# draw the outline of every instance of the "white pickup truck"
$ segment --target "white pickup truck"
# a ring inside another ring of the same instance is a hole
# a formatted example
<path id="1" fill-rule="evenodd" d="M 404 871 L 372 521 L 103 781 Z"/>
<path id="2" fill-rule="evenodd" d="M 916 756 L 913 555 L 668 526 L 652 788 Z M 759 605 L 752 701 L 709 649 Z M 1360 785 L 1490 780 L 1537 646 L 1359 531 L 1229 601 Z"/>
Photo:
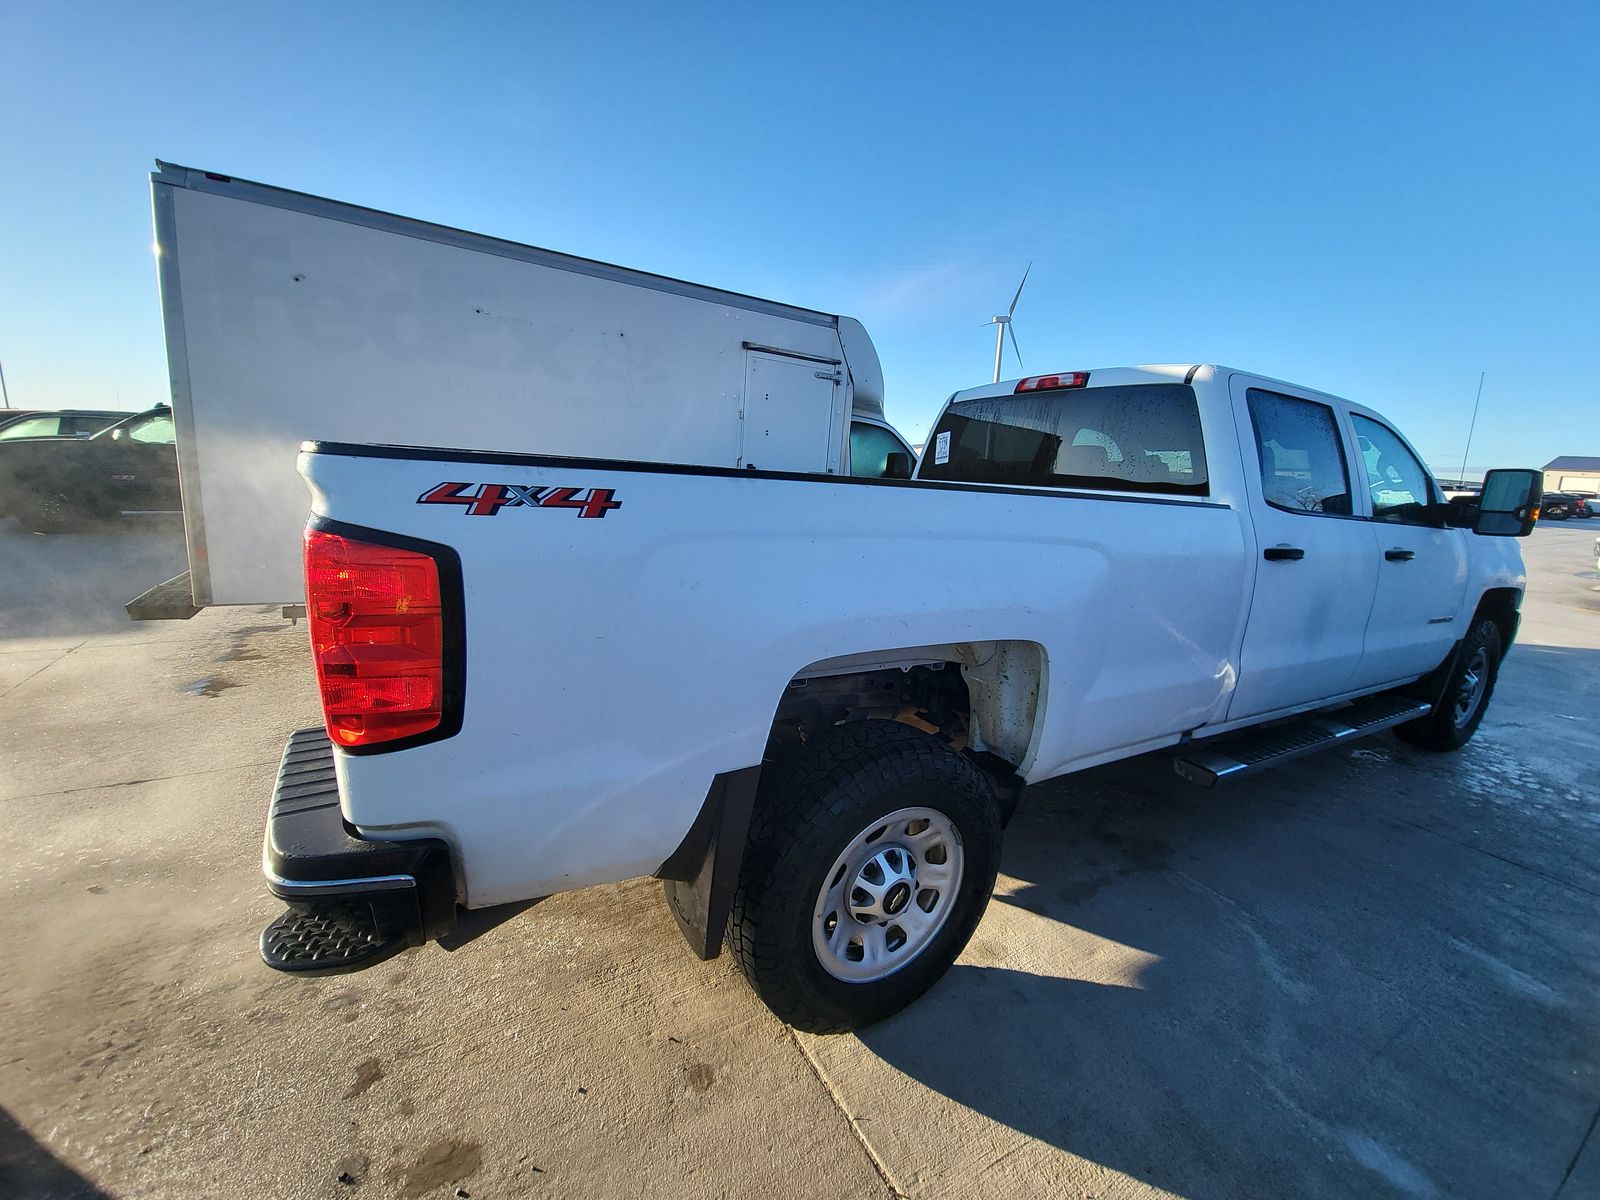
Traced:
<path id="1" fill-rule="evenodd" d="M 1408 443 L 1376 412 L 1314 390 L 1210 364 L 1074 371 L 969 390 L 946 402 L 911 480 L 321 441 L 305 444 L 298 462 L 313 499 L 305 540 L 306 607 L 327 725 L 291 739 L 272 803 L 264 860 L 270 888 L 291 907 L 262 934 L 263 957 L 284 971 L 350 971 L 454 930 L 463 913 L 628 877 L 657 875 L 695 952 L 711 958 L 725 940 L 764 1002 L 796 1027 L 833 1032 L 875 1021 L 909 1003 L 944 972 L 974 931 L 994 884 L 1003 830 L 1022 785 L 1168 747 L 1184 776 L 1208 784 L 1385 727 L 1434 751 L 1458 748 L 1474 734 L 1515 631 L 1525 578 L 1517 543 L 1537 518 L 1538 472 L 1491 471 L 1479 501 L 1448 503 Z"/>

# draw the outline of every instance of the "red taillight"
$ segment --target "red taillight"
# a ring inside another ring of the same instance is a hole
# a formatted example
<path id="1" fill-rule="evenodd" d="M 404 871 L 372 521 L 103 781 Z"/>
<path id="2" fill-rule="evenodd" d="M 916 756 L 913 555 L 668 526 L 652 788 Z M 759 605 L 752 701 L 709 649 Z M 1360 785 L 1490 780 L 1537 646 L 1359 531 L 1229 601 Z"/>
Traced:
<path id="1" fill-rule="evenodd" d="M 1014 394 L 1043 390 L 1051 390 L 1086 387 L 1090 373 L 1081 371 L 1028 377 L 1019 380 L 1014 389 Z"/>
<path id="2" fill-rule="evenodd" d="M 367 746 L 434 730 L 442 722 L 444 695 L 444 626 L 438 565 L 428 554 L 358 541 L 309 528 L 304 536 L 308 626 L 327 728 L 336 745 Z"/>

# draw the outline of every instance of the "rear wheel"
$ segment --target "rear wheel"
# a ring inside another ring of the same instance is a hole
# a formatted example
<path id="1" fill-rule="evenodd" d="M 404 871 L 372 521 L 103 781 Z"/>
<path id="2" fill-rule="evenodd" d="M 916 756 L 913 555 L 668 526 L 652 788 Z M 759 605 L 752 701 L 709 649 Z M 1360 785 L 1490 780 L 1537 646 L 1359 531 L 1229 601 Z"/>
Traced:
<path id="1" fill-rule="evenodd" d="M 1396 734 L 1404 740 L 1421 748 L 1437 751 L 1453 751 L 1465 745 L 1473 736 L 1485 713 L 1493 691 L 1503 650 L 1499 628 L 1491 619 L 1480 619 L 1469 634 L 1444 689 L 1442 697 L 1430 715 L 1395 727 Z"/>
<path id="2" fill-rule="evenodd" d="M 910 1004 L 939 978 L 967 943 L 994 887 L 1001 837 L 998 807 L 988 778 L 964 757 L 924 732 L 890 721 L 868 721 L 833 727 L 813 738 L 790 759 L 767 770 L 746 850 L 729 930 L 730 947 L 759 996 L 784 1021 L 811 1032 L 842 1032 L 873 1023 Z"/>
<path id="3" fill-rule="evenodd" d="M 13 505 L 13 514 L 23 528 L 35 533 L 48 534 L 72 532 L 86 528 L 92 521 L 92 517 L 74 508 L 63 495 L 56 493 L 40 493 L 16 500 Z"/>

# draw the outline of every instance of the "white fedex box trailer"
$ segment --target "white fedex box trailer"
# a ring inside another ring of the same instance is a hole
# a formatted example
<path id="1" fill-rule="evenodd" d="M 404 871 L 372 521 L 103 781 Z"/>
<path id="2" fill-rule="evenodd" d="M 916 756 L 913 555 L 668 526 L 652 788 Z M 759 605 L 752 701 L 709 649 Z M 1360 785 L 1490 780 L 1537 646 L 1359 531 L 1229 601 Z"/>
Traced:
<path id="1" fill-rule="evenodd" d="M 312 440 L 434 446 L 824 474 L 852 472 L 851 442 L 884 446 L 882 371 L 871 339 L 857 321 L 159 161 L 151 177 L 158 268 L 190 565 L 184 613 L 212 604 L 293 603 L 302 599 L 300 535 L 310 504 L 295 462 L 301 442 Z"/>

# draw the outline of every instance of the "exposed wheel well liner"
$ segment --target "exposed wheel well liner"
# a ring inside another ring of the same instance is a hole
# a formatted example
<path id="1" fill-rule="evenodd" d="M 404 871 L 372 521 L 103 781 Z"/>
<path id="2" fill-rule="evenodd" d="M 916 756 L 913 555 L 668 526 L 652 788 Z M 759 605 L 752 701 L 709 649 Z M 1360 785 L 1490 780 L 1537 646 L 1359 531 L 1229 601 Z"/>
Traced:
<path id="1" fill-rule="evenodd" d="M 939 735 L 956 746 L 996 757 L 1017 769 L 1032 755 L 1042 709 L 1046 661 L 1044 648 L 1032 641 L 994 640 L 897 648 L 820 661 L 798 671 L 779 700 L 773 723 L 774 738 L 779 742 L 794 733 L 802 740 L 812 732 L 846 721 L 874 718 L 897 720 Z"/>

